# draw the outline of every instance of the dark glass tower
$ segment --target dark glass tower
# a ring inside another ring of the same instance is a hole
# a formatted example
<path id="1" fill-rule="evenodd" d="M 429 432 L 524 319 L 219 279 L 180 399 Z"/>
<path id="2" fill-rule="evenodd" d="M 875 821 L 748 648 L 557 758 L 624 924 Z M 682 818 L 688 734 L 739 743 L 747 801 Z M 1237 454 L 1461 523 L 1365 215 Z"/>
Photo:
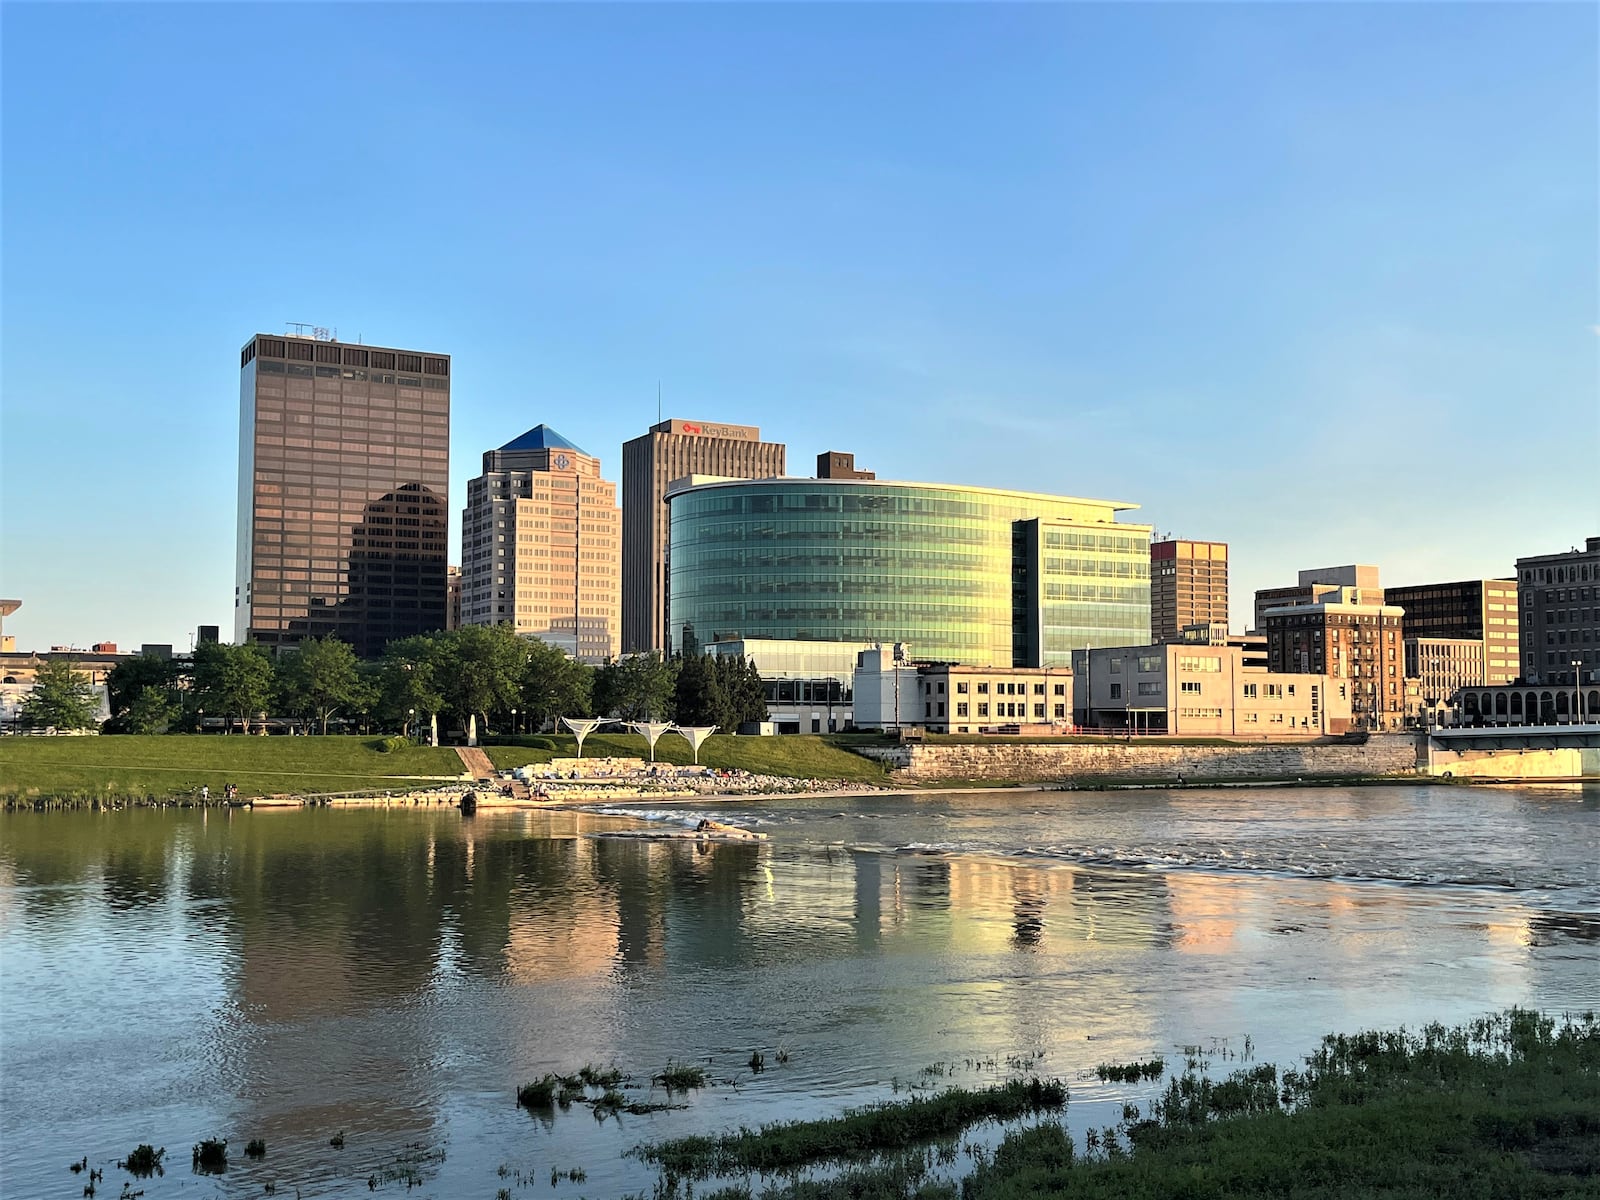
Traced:
<path id="1" fill-rule="evenodd" d="M 307 636 L 338 636 L 364 657 L 375 657 L 393 639 L 446 627 L 450 357 L 292 336 L 257 335 L 241 350 L 239 499 L 234 632 L 236 641 L 254 640 L 271 647 L 296 644 Z"/>

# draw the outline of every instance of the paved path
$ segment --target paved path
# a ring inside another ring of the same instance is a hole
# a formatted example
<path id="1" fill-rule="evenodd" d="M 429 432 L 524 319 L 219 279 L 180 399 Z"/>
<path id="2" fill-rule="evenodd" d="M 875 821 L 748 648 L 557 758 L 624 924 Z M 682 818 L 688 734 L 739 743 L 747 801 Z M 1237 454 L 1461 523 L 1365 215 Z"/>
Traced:
<path id="1" fill-rule="evenodd" d="M 481 748 L 456 747 L 456 752 L 465 767 L 472 775 L 475 780 L 484 780 L 493 779 L 497 773 L 490 759 Z"/>

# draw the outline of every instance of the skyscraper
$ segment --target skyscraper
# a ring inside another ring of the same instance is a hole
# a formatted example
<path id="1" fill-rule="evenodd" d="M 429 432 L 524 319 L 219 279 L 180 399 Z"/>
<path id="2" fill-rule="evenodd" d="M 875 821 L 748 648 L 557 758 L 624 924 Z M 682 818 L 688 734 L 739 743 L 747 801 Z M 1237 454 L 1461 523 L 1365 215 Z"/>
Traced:
<path id="1" fill-rule="evenodd" d="M 1228 547 L 1226 543 L 1176 539 L 1153 542 L 1150 547 L 1151 626 L 1150 635 L 1152 643 L 1178 639 L 1186 625 L 1228 623 Z"/>
<path id="2" fill-rule="evenodd" d="M 759 428 L 672 419 L 652 426 L 649 432 L 623 445 L 623 531 L 622 646 L 624 651 L 668 650 L 668 524 L 667 485 L 689 474 L 751 480 L 784 475 L 787 453 L 784 444 L 760 442 Z"/>
<path id="3" fill-rule="evenodd" d="M 321 338 L 258 334 L 241 349 L 241 421 L 234 637 L 274 647 L 296 644 L 305 637 L 333 635 L 350 643 L 363 658 L 379 655 L 389 640 L 445 627 L 450 381 L 450 358 L 437 354 L 347 344 Z"/>
<path id="4" fill-rule="evenodd" d="M 620 517 L 615 484 L 600 478 L 600 461 L 543 424 L 483 456 L 483 474 L 468 483 L 468 503 L 463 512 L 463 555 L 460 620 L 463 625 L 511 625 L 517 633 L 538 637 L 585 661 L 601 662 L 617 653 L 620 641 Z"/>

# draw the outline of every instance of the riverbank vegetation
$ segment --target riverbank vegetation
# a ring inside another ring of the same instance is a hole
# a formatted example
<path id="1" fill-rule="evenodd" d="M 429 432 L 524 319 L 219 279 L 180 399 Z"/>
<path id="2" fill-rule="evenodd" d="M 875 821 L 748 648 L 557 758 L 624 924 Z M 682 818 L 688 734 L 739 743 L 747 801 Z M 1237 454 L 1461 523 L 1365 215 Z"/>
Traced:
<path id="1" fill-rule="evenodd" d="M 1067 1089 L 1060 1081 L 1032 1078 L 977 1089 L 951 1088 L 937 1093 L 850 1110 L 841 1116 L 816 1120 L 780 1122 L 714 1137 L 693 1136 L 639 1147 L 637 1153 L 644 1160 L 660 1166 L 667 1176 L 694 1179 L 749 1173 L 769 1174 L 829 1161 L 858 1160 L 955 1134 L 986 1120 L 1008 1120 L 1063 1107 L 1067 1102 Z"/>
<path id="2" fill-rule="evenodd" d="M 1252 1064 L 1215 1081 L 1193 1062 L 1143 1103 L 1126 1103 L 1120 1123 L 1087 1133 L 1082 1145 L 1057 1121 L 1037 1122 L 1012 1131 L 991 1151 L 969 1144 L 970 1172 L 958 1180 L 947 1170 L 952 1156 L 935 1148 L 911 1149 L 822 1178 L 780 1180 L 758 1192 L 745 1182 L 703 1194 L 721 1200 L 815 1200 L 845 1196 L 870 1200 L 1031 1200 L 1054 1197 L 1090 1200 L 1267 1200 L 1271 1198 L 1492 1200 L 1501 1197 L 1591 1198 L 1600 1195 L 1600 1022 L 1593 1013 L 1556 1019 L 1519 1009 L 1458 1026 L 1328 1036 L 1299 1069 Z M 783 1146 L 784 1131 L 773 1127 L 714 1140 L 685 1166 L 708 1161 L 733 1175 L 760 1158 L 759 1139 Z M 748 1159 L 716 1154 L 724 1143 L 753 1146 Z M 1148 1076 L 1145 1063 L 1106 1072 L 1107 1077 Z M 844 1153 L 804 1162 L 849 1161 Z M 676 1185 L 669 1177 L 658 1192 L 672 1195 Z"/>
<path id="3" fill-rule="evenodd" d="M 144 655 L 119 663 L 107 676 L 107 696 L 111 717 L 104 732 L 141 734 L 269 727 L 319 733 L 409 731 L 416 736 L 436 723 L 443 729 L 516 732 L 546 728 L 560 717 L 608 716 L 631 721 L 673 720 L 688 726 L 715 726 L 727 731 L 767 716 L 763 680 L 751 661 L 728 657 L 633 655 L 597 666 L 577 662 L 546 642 L 517 636 L 506 626 L 472 626 L 395 640 L 378 661 L 360 662 L 349 645 L 334 638 L 311 638 L 274 656 L 261 645 L 206 643 L 184 657 Z M 29 726 L 71 729 L 93 728 L 94 703 L 87 679 L 65 660 L 54 660 L 39 668 L 37 696 L 23 707 Z"/>

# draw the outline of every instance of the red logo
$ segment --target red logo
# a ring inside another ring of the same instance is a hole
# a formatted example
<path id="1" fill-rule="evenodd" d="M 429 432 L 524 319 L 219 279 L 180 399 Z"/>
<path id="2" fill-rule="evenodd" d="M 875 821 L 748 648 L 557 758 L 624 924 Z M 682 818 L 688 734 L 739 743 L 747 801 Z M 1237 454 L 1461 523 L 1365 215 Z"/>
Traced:
<path id="1" fill-rule="evenodd" d="M 682 426 L 683 433 L 698 434 L 703 432 L 702 427 L 685 422 Z"/>

